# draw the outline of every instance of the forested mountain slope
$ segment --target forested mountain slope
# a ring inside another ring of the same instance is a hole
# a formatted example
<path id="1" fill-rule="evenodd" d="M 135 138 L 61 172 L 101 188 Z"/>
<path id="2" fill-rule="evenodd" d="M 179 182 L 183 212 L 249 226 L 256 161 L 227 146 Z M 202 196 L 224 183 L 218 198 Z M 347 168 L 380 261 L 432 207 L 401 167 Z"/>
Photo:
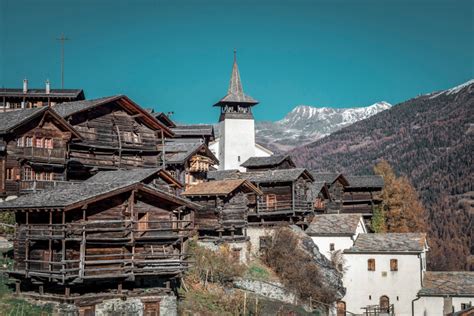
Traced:
<path id="1" fill-rule="evenodd" d="M 314 169 L 361 174 L 371 172 L 375 163 L 382 158 L 388 161 L 399 174 L 408 176 L 420 195 L 429 215 L 430 256 L 429 264 L 432 269 L 469 269 L 468 257 L 471 251 L 472 225 L 472 212 L 474 204 L 473 180 L 474 124 L 474 79 L 455 88 L 418 97 L 399 104 L 390 109 L 358 122 L 313 143 L 294 149 L 291 153 L 298 165 Z"/>

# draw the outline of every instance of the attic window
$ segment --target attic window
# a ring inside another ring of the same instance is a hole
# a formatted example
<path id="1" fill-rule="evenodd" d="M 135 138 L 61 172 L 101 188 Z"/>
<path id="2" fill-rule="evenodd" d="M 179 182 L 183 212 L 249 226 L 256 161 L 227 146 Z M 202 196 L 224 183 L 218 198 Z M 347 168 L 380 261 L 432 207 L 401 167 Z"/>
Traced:
<path id="1" fill-rule="evenodd" d="M 368 271 L 375 271 L 375 259 L 368 259 Z"/>

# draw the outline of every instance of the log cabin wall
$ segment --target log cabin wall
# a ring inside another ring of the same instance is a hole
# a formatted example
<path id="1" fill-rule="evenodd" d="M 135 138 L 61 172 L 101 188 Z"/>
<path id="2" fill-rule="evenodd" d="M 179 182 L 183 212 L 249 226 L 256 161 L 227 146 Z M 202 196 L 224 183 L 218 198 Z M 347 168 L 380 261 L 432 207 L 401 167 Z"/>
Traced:
<path id="1" fill-rule="evenodd" d="M 69 121 L 80 133 L 84 137 L 84 141 L 71 147 L 71 160 L 85 166 L 94 166 L 105 169 L 148 167 L 158 167 L 161 163 L 161 155 L 158 149 L 158 145 L 161 141 L 160 131 L 153 130 L 128 113 L 115 103 L 111 103 L 103 106 L 99 106 L 89 111 L 81 112 L 71 116 Z M 82 177 L 78 172 L 75 177 Z"/>
<path id="2" fill-rule="evenodd" d="M 13 134 L 3 136 L 6 147 L 6 151 L 2 160 L 2 184 L 0 187 L 4 195 L 13 195 L 21 193 L 26 193 L 53 187 L 59 181 L 67 181 L 66 166 L 68 159 L 68 148 L 72 133 L 63 131 L 46 115 L 22 126 Z"/>
<path id="3" fill-rule="evenodd" d="M 372 215 L 374 207 L 375 207 L 381 203 L 380 195 L 383 188 L 374 188 L 354 187 L 356 188 L 347 187 L 344 192 L 343 197 L 343 205 L 342 212 L 347 213 L 358 213 L 366 215 Z"/>
<path id="4" fill-rule="evenodd" d="M 133 280 L 138 276 L 152 275 L 157 276 L 162 274 L 165 279 L 183 272 L 186 267 L 186 243 L 194 228 L 192 211 L 178 207 L 166 201 L 161 201 L 146 193 L 130 191 L 68 211 L 62 209 L 42 210 L 27 210 L 16 213 L 17 228 L 15 242 L 15 271 L 27 279 L 34 278 L 38 282 L 44 282 L 48 284 L 60 284 L 73 288 L 75 283 L 92 282 L 101 282 L 105 280 L 114 280 L 115 284 L 124 280 Z"/>

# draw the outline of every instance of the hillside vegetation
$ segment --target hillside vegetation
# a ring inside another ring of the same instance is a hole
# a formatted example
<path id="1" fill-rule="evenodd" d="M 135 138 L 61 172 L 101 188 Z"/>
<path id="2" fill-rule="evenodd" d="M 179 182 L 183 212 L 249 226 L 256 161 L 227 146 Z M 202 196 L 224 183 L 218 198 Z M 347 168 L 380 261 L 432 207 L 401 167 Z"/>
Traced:
<path id="1" fill-rule="evenodd" d="M 290 152 L 298 165 L 317 170 L 334 171 L 359 174 L 372 173 L 374 165 L 382 159 L 386 159 L 398 175 L 406 176 L 415 187 L 427 211 L 430 249 L 429 264 L 431 269 L 442 270 L 469 269 L 468 257 L 470 253 L 470 243 L 472 236 L 472 222 L 470 218 L 473 202 L 473 165 L 472 161 L 474 128 L 474 80 L 465 85 L 434 94 L 421 96 L 402 103 L 362 121 L 356 123 L 313 143 L 297 148 Z"/>

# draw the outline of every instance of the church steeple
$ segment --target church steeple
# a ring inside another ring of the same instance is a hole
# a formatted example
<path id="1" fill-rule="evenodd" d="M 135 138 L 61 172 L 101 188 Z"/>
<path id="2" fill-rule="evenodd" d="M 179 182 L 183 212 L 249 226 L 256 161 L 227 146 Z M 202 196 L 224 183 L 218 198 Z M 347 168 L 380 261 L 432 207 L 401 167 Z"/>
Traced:
<path id="1" fill-rule="evenodd" d="M 213 106 L 219 106 L 223 107 L 227 105 L 239 105 L 243 107 L 250 107 L 258 104 L 258 101 L 249 96 L 244 94 L 241 80 L 236 57 L 236 51 L 234 48 L 234 59 L 231 77 L 228 90 L 227 95 L 223 97 L 223 98 Z"/>

